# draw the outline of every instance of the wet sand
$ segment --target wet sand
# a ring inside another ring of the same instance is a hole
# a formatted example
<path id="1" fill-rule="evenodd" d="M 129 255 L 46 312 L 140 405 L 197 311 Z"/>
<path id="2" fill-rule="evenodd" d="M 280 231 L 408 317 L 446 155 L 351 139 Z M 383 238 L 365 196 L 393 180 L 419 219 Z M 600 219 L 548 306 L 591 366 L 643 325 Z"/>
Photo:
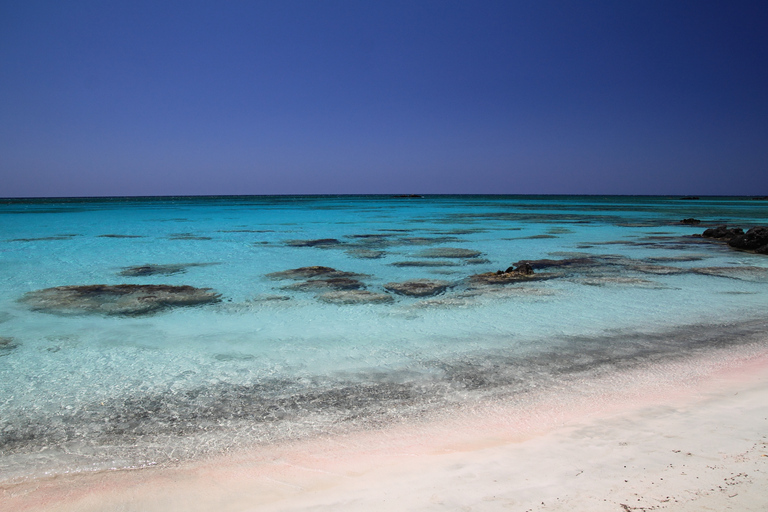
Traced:
<path id="1" fill-rule="evenodd" d="M 173 467 L 66 476 L 3 485 L 0 489 L 0 510 L 73 512 L 118 511 L 320 511 L 399 510 L 628 511 L 668 510 L 673 511 L 768 511 L 768 350 L 765 343 L 711 352 L 704 358 L 675 361 L 582 382 L 570 389 L 550 391 L 515 405 L 489 401 L 420 422 L 411 421 L 339 437 L 325 437 L 268 447 L 261 447 Z"/>

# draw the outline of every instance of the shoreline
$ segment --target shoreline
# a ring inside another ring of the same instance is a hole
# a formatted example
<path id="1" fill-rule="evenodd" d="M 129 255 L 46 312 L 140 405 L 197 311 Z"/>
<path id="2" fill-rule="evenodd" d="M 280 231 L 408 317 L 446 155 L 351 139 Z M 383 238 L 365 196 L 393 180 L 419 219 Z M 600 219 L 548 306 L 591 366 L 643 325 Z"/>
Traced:
<path id="1" fill-rule="evenodd" d="M 714 350 L 693 360 L 669 361 L 582 382 L 576 389 L 544 391 L 533 403 L 513 405 L 488 401 L 426 421 L 414 421 L 334 437 L 330 436 L 246 450 L 171 467 L 58 476 L 0 486 L 0 504 L 16 511 L 124 511 L 353 510 L 660 510 L 764 510 L 768 502 L 768 416 L 768 349 L 763 342 L 747 346 Z"/>

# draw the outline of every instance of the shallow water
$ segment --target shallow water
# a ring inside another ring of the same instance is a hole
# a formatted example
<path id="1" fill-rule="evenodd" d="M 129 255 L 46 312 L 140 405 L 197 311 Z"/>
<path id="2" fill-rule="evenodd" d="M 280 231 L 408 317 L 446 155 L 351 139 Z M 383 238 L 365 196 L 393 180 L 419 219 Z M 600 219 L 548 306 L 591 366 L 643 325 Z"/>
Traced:
<path id="1" fill-rule="evenodd" d="M 582 381 L 587 376 L 758 340 L 766 328 L 768 257 L 730 250 L 727 246 L 693 236 L 718 223 L 745 227 L 768 224 L 768 203 L 746 199 L 708 197 L 694 202 L 662 197 L 434 196 L 423 198 L 343 197 L 254 197 L 81 200 L 5 200 L 0 205 L 0 417 L 0 479 L 12 479 L 47 474 L 161 464 L 244 446 L 383 424 L 424 415 L 486 396 L 516 401 L 529 389 Z M 26 294 L 51 287 L 100 284 L 185 285 L 211 289 L 222 296 L 216 303 L 131 314 L 35 307 Z M 328 293 L 346 294 L 301 278 L 281 278 L 267 274 L 320 265 L 353 274 L 354 286 L 384 297 L 386 301 L 358 304 L 328 302 Z M 574 264 L 537 268 L 532 279 L 505 285 L 483 285 L 469 276 L 505 269 L 519 260 L 571 260 Z M 387 283 L 426 278 L 446 282 L 448 289 L 434 296 L 414 297 L 393 294 Z M 688 216 L 703 220 L 697 227 L 679 223 Z"/>

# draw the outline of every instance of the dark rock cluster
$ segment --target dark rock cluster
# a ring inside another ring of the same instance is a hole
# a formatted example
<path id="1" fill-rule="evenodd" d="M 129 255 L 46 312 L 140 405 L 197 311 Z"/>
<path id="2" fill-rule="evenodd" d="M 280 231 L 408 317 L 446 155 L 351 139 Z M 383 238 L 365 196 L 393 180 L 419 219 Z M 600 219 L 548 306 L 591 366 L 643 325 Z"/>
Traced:
<path id="1" fill-rule="evenodd" d="M 729 240 L 734 237 L 740 235 L 744 234 L 743 229 L 739 228 L 728 228 L 725 224 L 717 227 L 713 228 L 706 229 L 702 234 L 703 237 L 708 238 L 720 239 Z"/>
<path id="2" fill-rule="evenodd" d="M 768 227 L 753 227 L 744 234 L 735 236 L 728 241 L 729 246 L 742 250 L 753 251 L 760 254 L 768 254 Z"/>
<path id="3" fill-rule="evenodd" d="M 523 261 L 509 267 L 505 271 L 499 270 L 495 272 L 476 274 L 470 277 L 470 281 L 485 284 L 507 284 L 517 282 L 530 280 L 534 275 L 534 269 L 530 262 Z"/>
<path id="4" fill-rule="evenodd" d="M 741 250 L 754 252 L 760 254 L 768 254 L 768 227 L 762 226 L 753 227 L 745 233 L 742 228 L 728 228 L 725 224 L 714 228 L 706 229 L 702 235 L 704 238 L 712 238 L 726 241 L 730 247 Z"/>

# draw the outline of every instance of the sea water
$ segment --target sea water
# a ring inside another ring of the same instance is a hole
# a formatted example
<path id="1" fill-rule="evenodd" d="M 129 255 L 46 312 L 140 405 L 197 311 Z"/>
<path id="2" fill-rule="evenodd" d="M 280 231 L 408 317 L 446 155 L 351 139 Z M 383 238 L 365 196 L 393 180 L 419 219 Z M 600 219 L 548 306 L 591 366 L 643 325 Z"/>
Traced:
<path id="1" fill-rule="evenodd" d="M 768 203 L 747 198 L 714 198 L 571 196 L 283 196 L 279 197 L 216 197 L 2 200 L 0 212 L 0 480 L 8 481 L 45 475 L 160 465 L 240 448 L 405 421 L 486 397 L 510 401 L 530 391 L 598 374 L 713 349 L 759 342 L 766 327 L 768 256 L 734 251 L 725 244 L 697 236 L 707 227 L 722 224 L 745 227 L 768 224 Z M 74 311 L 33 306 L 29 293 L 54 287 L 122 284 L 193 286 L 220 294 L 215 303 L 115 315 L 106 309 Z M 333 290 L 299 278 L 280 278 L 269 274 L 317 265 L 352 274 L 359 286 L 387 301 L 370 303 L 329 302 L 323 298 Z M 522 260 L 555 260 L 535 268 L 533 277 L 506 284 L 486 284 L 471 276 L 503 270 Z M 398 294 L 388 285 L 414 279 L 440 280 L 446 288 L 435 295 L 419 297 Z M 126 276 L 126 269 L 150 265 L 162 272 Z M 698 226 L 679 222 L 691 216 L 702 221 Z"/>

